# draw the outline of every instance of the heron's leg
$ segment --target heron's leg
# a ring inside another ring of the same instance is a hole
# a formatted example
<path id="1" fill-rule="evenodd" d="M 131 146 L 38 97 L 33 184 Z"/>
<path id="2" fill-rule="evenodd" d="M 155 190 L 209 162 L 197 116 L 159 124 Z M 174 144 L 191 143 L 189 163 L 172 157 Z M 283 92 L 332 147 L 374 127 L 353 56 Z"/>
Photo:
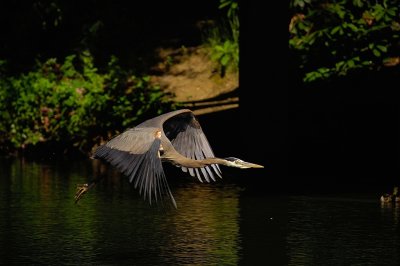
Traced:
<path id="1" fill-rule="evenodd" d="M 77 203 L 83 196 L 85 194 L 92 188 L 101 180 L 103 179 L 105 175 L 101 174 L 99 176 L 94 179 L 90 182 L 85 184 L 78 184 L 77 187 L 75 197 L 75 203 Z"/>
<path id="2" fill-rule="evenodd" d="M 78 184 L 77 187 L 75 197 L 75 203 L 77 203 L 83 196 L 83 195 L 87 193 L 89 189 L 90 189 L 95 185 L 93 181 L 92 183 L 88 184 Z"/>

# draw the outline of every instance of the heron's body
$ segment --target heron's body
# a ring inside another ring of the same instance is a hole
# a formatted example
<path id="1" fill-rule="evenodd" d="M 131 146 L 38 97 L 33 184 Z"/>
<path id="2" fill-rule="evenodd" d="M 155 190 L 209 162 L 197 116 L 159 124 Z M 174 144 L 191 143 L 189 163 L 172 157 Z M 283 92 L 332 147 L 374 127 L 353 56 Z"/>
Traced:
<path id="1" fill-rule="evenodd" d="M 164 114 L 148 120 L 140 124 L 133 128 L 128 129 L 105 144 L 98 147 L 92 158 L 105 160 L 118 169 L 120 172 L 129 177 L 130 182 L 133 182 L 150 202 L 154 199 L 157 200 L 165 195 L 169 195 L 176 208 L 176 204 L 168 185 L 162 166 L 162 162 L 168 162 L 180 167 L 184 172 L 188 172 L 192 176 L 196 176 L 201 182 L 213 180 L 215 181 L 217 177 L 221 177 L 221 171 L 218 165 L 223 165 L 244 168 L 262 168 L 263 166 L 245 162 L 233 157 L 223 159 L 215 157 L 210 145 L 198 121 L 190 109 L 183 109 Z M 77 201 L 82 195 L 86 190 L 77 194 Z"/>

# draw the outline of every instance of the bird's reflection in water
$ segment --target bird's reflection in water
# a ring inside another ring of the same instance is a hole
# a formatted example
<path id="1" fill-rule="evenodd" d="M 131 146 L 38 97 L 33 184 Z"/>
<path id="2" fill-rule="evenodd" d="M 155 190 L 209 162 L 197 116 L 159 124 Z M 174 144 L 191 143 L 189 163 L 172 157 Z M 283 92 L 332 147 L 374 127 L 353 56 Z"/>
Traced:
<path id="1" fill-rule="evenodd" d="M 97 198 L 97 204 L 107 204 L 108 208 L 116 205 L 120 208 L 125 208 L 125 214 L 131 213 L 130 219 L 144 219 L 137 226 L 130 222 L 129 228 L 137 228 L 129 230 L 136 232 L 132 237 L 137 238 L 145 235 L 150 238 L 142 241 L 153 246 L 154 244 L 150 236 L 157 236 L 162 244 L 158 245 L 159 258 L 169 265 L 213 265 L 221 263 L 221 265 L 237 265 L 241 256 L 239 201 L 240 188 L 234 185 L 223 183 L 201 183 L 181 177 L 176 177 L 181 181 L 173 180 L 173 192 L 176 198 L 180 203 L 177 210 L 169 208 L 164 209 L 158 205 L 150 205 L 142 200 L 137 190 L 112 167 L 99 163 L 95 163 L 96 159 L 93 163 L 93 174 L 98 175 L 108 175 L 98 185 L 97 192 L 87 198 Z M 85 205 L 87 201 L 83 200 L 79 205 Z M 106 200 L 109 195 L 113 201 Z M 119 226 L 125 226 L 121 221 Z"/>
<path id="2" fill-rule="evenodd" d="M 178 187 L 175 194 L 180 203 L 179 209 L 174 215 L 168 216 L 169 224 L 173 224 L 173 229 L 171 233 L 174 237 L 169 238 L 169 244 L 164 251 L 167 254 L 173 254 L 174 258 L 170 258 L 177 262 L 185 262 L 192 265 L 196 265 L 200 262 L 205 264 L 214 263 L 217 257 L 220 265 L 237 265 L 241 252 L 240 248 L 239 223 L 239 189 L 234 186 L 223 186 L 200 184 L 191 184 L 186 186 Z"/>

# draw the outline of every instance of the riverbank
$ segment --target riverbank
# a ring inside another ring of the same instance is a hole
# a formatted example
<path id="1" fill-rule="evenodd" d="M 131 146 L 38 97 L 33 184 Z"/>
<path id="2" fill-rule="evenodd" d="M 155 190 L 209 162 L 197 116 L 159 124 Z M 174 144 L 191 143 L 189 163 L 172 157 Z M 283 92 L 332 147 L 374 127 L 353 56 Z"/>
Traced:
<path id="1" fill-rule="evenodd" d="M 239 108 L 239 99 L 238 95 L 239 81 L 238 73 L 228 72 L 222 77 L 219 72 L 216 63 L 211 60 L 208 54 L 208 50 L 202 46 L 196 47 L 183 47 L 175 49 L 165 48 L 161 48 L 157 50 L 159 61 L 152 69 L 151 82 L 158 85 L 175 101 L 182 104 L 184 107 L 192 109 L 198 115 L 206 114 L 231 109 Z"/>

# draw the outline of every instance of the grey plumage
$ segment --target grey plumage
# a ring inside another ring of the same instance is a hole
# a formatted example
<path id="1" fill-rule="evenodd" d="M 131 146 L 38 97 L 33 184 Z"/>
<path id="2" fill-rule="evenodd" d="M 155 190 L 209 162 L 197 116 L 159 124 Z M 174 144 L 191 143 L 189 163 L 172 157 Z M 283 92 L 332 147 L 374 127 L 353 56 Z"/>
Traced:
<path id="1" fill-rule="evenodd" d="M 227 160 L 215 157 L 211 147 L 198 121 L 191 110 L 183 109 L 164 114 L 148 120 L 132 128 L 126 130 L 95 150 L 93 158 L 105 160 L 130 179 L 129 180 L 150 203 L 166 196 L 170 198 L 176 208 L 176 203 L 168 185 L 162 166 L 162 162 L 172 163 L 202 182 L 216 181 L 216 177 L 222 178 L 219 164 L 243 168 L 260 168 L 264 166 L 245 162 L 239 159 L 233 160 Z M 80 187 L 75 198 L 77 202 L 92 185 L 85 185 L 84 188 Z"/>

